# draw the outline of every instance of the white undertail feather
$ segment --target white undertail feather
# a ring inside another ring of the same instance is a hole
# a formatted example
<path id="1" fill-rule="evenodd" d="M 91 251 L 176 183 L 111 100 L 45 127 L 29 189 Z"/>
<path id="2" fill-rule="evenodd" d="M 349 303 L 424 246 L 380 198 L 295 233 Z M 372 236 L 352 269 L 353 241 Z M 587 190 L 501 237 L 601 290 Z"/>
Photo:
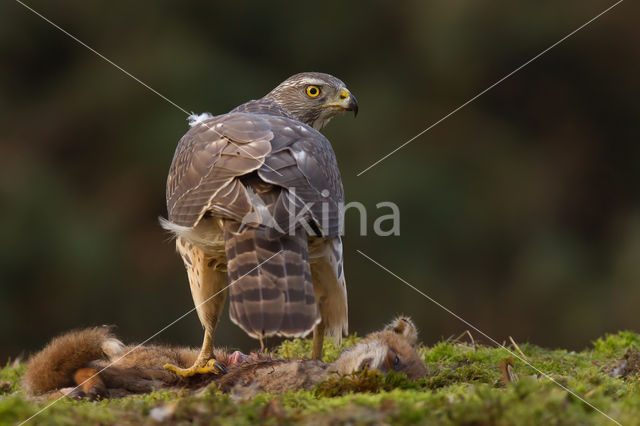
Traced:
<path id="1" fill-rule="evenodd" d="M 159 221 L 162 228 L 171 233 L 174 238 L 182 237 L 187 241 L 202 249 L 205 253 L 219 257 L 224 258 L 224 241 L 221 224 L 220 223 L 222 219 L 213 218 L 209 218 L 205 220 L 201 220 L 195 227 L 189 227 L 178 225 L 164 218 L 159 217 Z"/>
<path id="2" fill-rule="evenodd" d="M 178 225 L 162 217 L 158 217 L 161 227 L 172 234 L 174 238 L 181 237 L 187 237 L 193 230 L 193 228 L 184 226 Z"/>

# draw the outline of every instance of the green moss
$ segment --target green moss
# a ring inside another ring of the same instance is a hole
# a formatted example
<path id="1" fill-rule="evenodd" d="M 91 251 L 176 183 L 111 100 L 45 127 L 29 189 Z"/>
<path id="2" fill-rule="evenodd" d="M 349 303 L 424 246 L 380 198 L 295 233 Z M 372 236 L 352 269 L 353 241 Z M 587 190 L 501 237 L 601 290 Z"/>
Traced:
<path id="1" fill-rule="evenodd" d="M 627 349 L 632 348 L 637 350 L 640 349 L 640 337 L 638 334 L 628 331 L 623 331 L 616 334 L 608 334 L 594 342 L 594 354 L 607 357 L 621 356 Z"/>
<path id="2" fill-rule="evenodd" d="M 312 343 L 311 339 L 293 339 L 285 341 L 277 348 L 272 352 L 275 356 L 283 358 L 307 358 L 311 357 Z M 341 352 L 343 350 L 352 346 L 358 342 L 360 339 L 355 333 L 342 340 L 342 347 L 336 347 L 335 343 L 330 339 L 325 339 L 323 351 L 323 361 L 328 362 L 332 362 L 336 360 Z"/>
<path id="3" fill-rule="evenodd" d="M 377 371 L 369 371 L 366 367 L 364 370 L 346 374 L 336 375 L 317 385 L 314 390 L 314 395 L 319 398 L 340 396 L 352 393 L 375 393 L 383 391 L 389 391 L 397 388 L 402 389 L 414 389 L 419 390 L 424 388 L 424 380 L 413 382 L 407 379 L 406 375 L 392 372 L 385 375 Z"/>
<path id="4" fill-rule="evenodd" d="M 11 365 L 9 361 L 6 366 L 0 369 L 0 395 L 10 394 L 17 391 L 20 387 L 20 381 L 22 376 L 26 371 L 26 365 L 19 363 L 15 365 Z"/>
<path id="5" fill-rule="evenodd" d="M 249 401 L 235 401 L 212 386 L 201 392 L 166 391 L 99 402 L 78 401 L 62 399 L 38 415 L 31 424 L 53 425 L 130 423 L 155 424 L 150 415 L 154 408 L 162 407 L 171 422 L 178 424 L 207 424 L 211 423 L 249 425 L 258 422 L 269 424 L 293 424 L 302 422 L 327 423 L 382 423 L 451 425 L 456 424 L 533 425 L 538 424 L 561 425 L 595 424 L 607 425 L 613 423 L 593 408 L 571 395 L 518 359 L 513 358 L 514 369 L 519 377 L 519 382 L 505 384 L 501 381 L 500 362 L 512 356 L 502 349 L 458 343 L 440 342 L 430 348 L 420 348 L 429 372 L 428 377 L 416 382 L 408 381 L 404 375 L 364 371 L 342 376 L 335 376 L 310 391 L 288 392 L 279 396 L 262 394 Z M 521 344 L 520 348 L 530 362 L 624 425 L 640 425 L 640 379 L 636 373 L 612 378 L 609 371 L 640 347 L 640 336 L 628 331 L 597 339 L 593 348 L 578 352 L 544 349 L 531 344 Z M 7 390 L 0 395 L 0 425 L 17 423 L 28 418 L 55 400 L 26 397 L 20 387 L 20 379 L 25 370 L 24 365 L 8 365 L 0 370 L 0 381 L 9 383 Z M 311 341 L 297 339 L 282 344 L 273 353 L 285 357 L 309 356 Z M 329 345 L 324 358 L 328 361 L 334 360 L 339 351 Z M 344 340 L 345 346 L 353 345 L 358 339 L 354 336 Z"/>

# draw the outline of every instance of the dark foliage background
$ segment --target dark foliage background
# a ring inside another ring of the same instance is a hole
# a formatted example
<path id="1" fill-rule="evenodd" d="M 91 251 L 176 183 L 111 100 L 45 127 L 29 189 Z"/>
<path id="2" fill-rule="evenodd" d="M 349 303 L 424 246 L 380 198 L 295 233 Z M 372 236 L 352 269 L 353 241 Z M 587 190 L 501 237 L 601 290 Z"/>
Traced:
<path id="1" fill-rule="evenodd" d="M 510 336 L 548 346 L 583 347 L 603 332 L 639 328 L 638 309 L 640 298 L 640 149 L 637 133 L 640 63 L 637 3 L 627 1 L 362 176 L 355 174 L 612 4 L 613 0 L 514 2 L 509 1 L 321 2 L 130 2 L 29 0 L 28 4 L 184 108 L 222 113 L 249 99 L 260 97 L 290 74 L 308 70 L 326 71 L 343 79 L 358 98 L 362 110 L 356 121 L 346 117 L 334 120 L 325 132 L 334 145 L 342 170 L 348 201 L 360 201 L 369 208 L 369 236 L 357 236 L 357 215 L 350 210 L 345 241 L 351 331 L 368 332 L 401 311 L 415 318 L 426 343 L 463 331 L 467 327 L 356 253 L 360 249 L 500 341 Z M 165 213 L 164 184 L 175 145 L 187 128 L 184 114 L 18 4 L 7 0 L 0 11 L 0 224 L 0 362 L 43 345 L 53 335 L 72 328 L 113 322 L 126 340 L 142 341 L 192 307 L 184 269 L 156 219 Z M 374 206 L 389 199 L 401 207 L 401 236 L 381 238 L 371 234 L 374 218 L 388 211 Z M 155 340 L 199 346 L 202 333 L 195 312 L 158 336 Z M 216 343 L 248 349 L 256 345 L 224 316 Z"/>

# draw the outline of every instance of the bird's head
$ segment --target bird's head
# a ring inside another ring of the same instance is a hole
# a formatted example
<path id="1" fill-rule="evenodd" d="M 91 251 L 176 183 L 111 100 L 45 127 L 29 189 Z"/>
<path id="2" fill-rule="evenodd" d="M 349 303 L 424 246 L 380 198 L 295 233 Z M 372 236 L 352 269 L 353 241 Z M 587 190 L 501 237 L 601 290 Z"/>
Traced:
<path id="1" fill-rule="evenodd" d="M 294 118 L 318 130 L 325 126 L 335 115 L 347 111 L 353 111 L 355 116 L 358 111 L 357 101 L 341 80 L 328 74 L 313 72 L 306 72 L 291 76 L 266 95 L 264 99 L 273 101 L 286 111 Z"/>

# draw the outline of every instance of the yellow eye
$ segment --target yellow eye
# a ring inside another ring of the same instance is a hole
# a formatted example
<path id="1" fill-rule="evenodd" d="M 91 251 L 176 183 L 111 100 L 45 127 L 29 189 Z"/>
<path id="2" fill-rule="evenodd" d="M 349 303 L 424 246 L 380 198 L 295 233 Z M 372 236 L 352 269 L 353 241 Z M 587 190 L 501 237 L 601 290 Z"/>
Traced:
<path id="1" fill-rule="evenodd" d="M 317 97 L 320 93 L 320 89 L 317 86 L 311 85 L 307 87 L 306 92 L 308 96 L 313 98 Z"/>

